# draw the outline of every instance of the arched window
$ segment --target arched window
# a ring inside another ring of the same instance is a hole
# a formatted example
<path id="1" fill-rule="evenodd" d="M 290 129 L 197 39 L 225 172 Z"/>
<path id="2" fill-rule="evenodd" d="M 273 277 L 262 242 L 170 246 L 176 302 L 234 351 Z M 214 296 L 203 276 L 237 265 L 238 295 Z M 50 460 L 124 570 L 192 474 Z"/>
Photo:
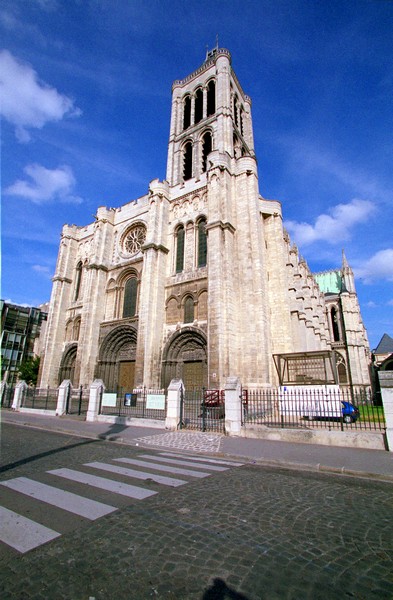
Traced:
<path id="1" fill-rule="evenodd" d="M 187 129 L 190 126 L 191 122 L 191 96 L 187 95 L 184 99 L 183 108 L 183 129 Z"/>
<path id="2" fill-rule="evenodd" d="M 202 218 L 198 223 L 198 258 L 197 263 L 198 267 L 206 266 L 207 262 L 207 242 L 206 223 L 206 219 Z"/>
<path id="3" fill-rule="evenodd" d="M 78 318 L 74 321 L 73 328 L 73 340 L 76 341 L 79 339 L 80 331 L 81 320 L 82 319 Z"/>
<path id="4" fill-rule="evenodd" d="M 332 306 L 331 311 L 331 318 L 333 337 L 333 341 L 337 342 L 340 341 L 340 330 L 338 320 L 339 320 L 339 316 L 336 308 Z"/>
<path id="5" fill-rule="evenodd" d="M 77 263 L 76 270 L 76 275 L 75 286 L 74 301 L 78 300 L 80 295 L 81 290 L 82 278 L 82 272 L 83 266 L 81 261 Z"/>
<path id="6" fill-rule="evenodd" d="M 207 168 L 207 158 L 208 154 L 212 151 L 212 137 L 210 132 L 206 132 L 203 137 L 202 140 L 202 172 L 205 172 Z"/>
<path id="7" fill-rule="evenodd" d="M 241 134 L 244 135 L 243 127 L 244 125 L 244 111 L 243 106 L 241 106 L 240 113 L 240 126 Z"/>
<path id="8" fill-rule="evenodd" d="M 183 226 L 180 226 L 176 233 L 176 273 L 182 272 L 184 268 L 184 251 L 185 231 Z"/>
<path id="9" fill-rule="evenodd" d="M 191 179 L 192 175 L 193 150 L 193 147 L 191 142 L 187 142 L 184 147 L 183 160 L 183 173 L 184 181 Z"/>
<path id="10" fill-rule="evenodd" d="M 194 321 L 194 301 L 192 297 L 188 296 L 185 301 L 184 304 L 184 323 L 189 323 Z"/>
<path id="11" fill-rule="evenodd" d="M 123 318 L 131 317 L 135 316 L 136 312 L 137 296 L 138 283 L 136 277 L 132 277 L 126 280 L 124 290 L 123 313 Z"/>
<path id="12" fill-rule="evenodd" d="M 236 94 L 234 97 L 233 109 L 234 113 L 234 120 L 237 127 L 238 125 L 238 100 Z"/>
<path id="13" fill-rule="evenodd" d="M 207 116 L 210 116 L 214 114 L 216 110 L 216 106 L 215 89 L 216 88 L 214 80 L 211 80 L 208 85 L 207 88 Z"/>
<path id="14" fill-rule="evenodd" d="M 199 123 L 202 120 L 203 116 L 203 92 L 202 88 L 198 88 L 195 94 L 195 103 L 194 122 L 195 124 Z"/>

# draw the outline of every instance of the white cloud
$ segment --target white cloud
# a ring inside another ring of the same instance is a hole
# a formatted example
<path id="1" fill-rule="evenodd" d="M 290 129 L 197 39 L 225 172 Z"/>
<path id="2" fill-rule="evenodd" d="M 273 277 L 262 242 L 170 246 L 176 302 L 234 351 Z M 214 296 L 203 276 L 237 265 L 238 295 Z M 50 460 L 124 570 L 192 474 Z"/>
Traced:
<path id="1" fill-rule="evenodd" d="M 57 199 L 63 202 L 72 203 L 81 203 L 82 199 L 80 197 L 73 195 L 73 189 L 75 185 L 75 179 L 71 168 L 66 165 L 62 165 L 55 169 L 48 169 L 38 164 L 26 165 L 24 171 L 31 180 L 18 180 L 13 184 L 4 190 L 4 194 L 12 196 L 21 197 L 30 200 L 35 203 L 39 204 Z"/>
<path id="2" fill-rule="evenodd" d="M 82 112 L 74 106 L 73 100 L 60 93 L 54 88 L 39 80 L 37 74 L 31 66 L 18 61 L 8 50 L 2 50 L 0 54 L 0 88 L 2 97 L 1 110 L 2 116 L 14 126 L 17 139 L 21 142 L 27 142 L 30 138 L 27 128 L 42 128 L 47 122 L 60 120 L 65 116 L 79 116 Z"/>
<path id="3" fill-rule="evenodd" d="M 362 279 L 364 284 L 370 284 L 378 280 L 385 280 L 393 282 L 393 248 L 387 248 L 387 249 L 379 251 L 369 259 L 360 267 L 354 269 L 355 276 L 360 279 Z"/>
<path id="4" fill-rule="evenodd" d="M 53 269 L 52 271 L 48 266 L 38 265 L 33 265 L 32 268 L 34 271 L 50 279 L 53 273 Z"/>
<path id="5" fill-rule="evenodd" d="M 374 209 L 373 203 L 367 200 L 353 199 L 349 204 L 339 204 L 331 208 L 330 214 L 322 214 L 317 217 L 314 225 L 289 220 L 285 222 L 285 226 L 298 245 L 303 246 L 311 244 L 317 241 L 325 241 L 332 244 L 338 244 L 351 238 L 351 229 L 358 224 L 367 221 Z"/>

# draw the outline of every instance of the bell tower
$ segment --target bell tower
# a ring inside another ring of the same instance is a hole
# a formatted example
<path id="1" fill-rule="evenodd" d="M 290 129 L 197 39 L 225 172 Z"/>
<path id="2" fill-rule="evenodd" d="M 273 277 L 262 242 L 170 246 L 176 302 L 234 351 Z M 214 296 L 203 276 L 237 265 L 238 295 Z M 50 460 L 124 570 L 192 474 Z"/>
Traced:
<path id="1" fill-rule="evenodd" d="M 215 48 L 207 52 L 205 60 L 201 67 L 182 80 L 176 80 L 172 87 L 172 101 L 171 120 L 166 179 L 170 186 L 189 186 L 206 180 L 206 172 L 209 168 L 208 155 L 214 150 L 233 158 L 254 155 L 254 147 L 251 114 L 251 100 L 244 93 L 231 67 L 231 58 L 229 50 Z"/>

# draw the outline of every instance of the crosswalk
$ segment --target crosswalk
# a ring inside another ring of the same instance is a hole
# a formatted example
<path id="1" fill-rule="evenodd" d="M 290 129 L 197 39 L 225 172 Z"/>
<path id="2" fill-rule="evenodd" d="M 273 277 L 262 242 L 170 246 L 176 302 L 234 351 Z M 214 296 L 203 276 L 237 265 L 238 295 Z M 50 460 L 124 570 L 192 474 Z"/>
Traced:
<path id="1" fill-rule="evenodd" d="M 84 521 L 91 522 L 103 517 L 119 509 L 126 502 L 142 500 L 158 494 L 162 486 L 169 486 L 175 488 L 185 485 L 190 481 L 205 478 L 234 467 L 242 466 L 242 463 L 198 456 L 185 455 L 168 452 L 154 454 L 140 453 L 137 458 L 117 457 L 107 462 L 94 461 L 82 464 L 77 468 L 58 468 L 34 475 L 34 479 L 27 477 L 18 477 L 0 482 L 0 551 L 14 550 L 19 553 L 25 553 L 59 537 L 64 533 L 82 525 Z"/>

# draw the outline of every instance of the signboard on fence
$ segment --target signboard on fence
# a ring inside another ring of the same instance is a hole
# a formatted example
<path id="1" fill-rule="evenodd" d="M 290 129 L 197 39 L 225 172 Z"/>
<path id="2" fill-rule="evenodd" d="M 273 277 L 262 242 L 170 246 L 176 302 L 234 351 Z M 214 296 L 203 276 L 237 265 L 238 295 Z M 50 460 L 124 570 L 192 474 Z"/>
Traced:
<path id="1" fill-rule="evenodd" d="M 147 394 L 146 408 L 148 409 L 152 409 L 165 410 L 165 394 Z"/>
<path id="2" fill-rule="evenodd" d="M 137 405 L 137 394 L 131 393 L 126 393 L 124 397 L 124 406 L 129 407 L 136 407 Z"/>
<path id="3" fill-rule="evenodd" d="M 117 395 L 116 393 L 103 393 L 102 400 L 102 406 L 105 407 L 116 407 Z"/>

